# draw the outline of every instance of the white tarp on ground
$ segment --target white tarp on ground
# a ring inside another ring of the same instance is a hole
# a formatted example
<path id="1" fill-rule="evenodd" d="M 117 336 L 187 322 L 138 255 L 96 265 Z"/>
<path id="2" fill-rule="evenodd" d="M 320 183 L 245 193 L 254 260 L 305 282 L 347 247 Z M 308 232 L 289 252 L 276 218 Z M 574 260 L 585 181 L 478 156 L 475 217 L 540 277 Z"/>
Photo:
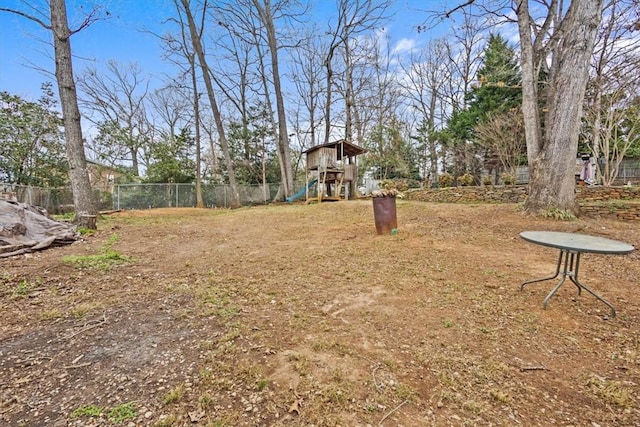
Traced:
<path id="1" fill-rule="evenodd" d="M 67 224 L 58 222 L 51 219 L 45 210 L 34 206 L 7 200 L 0 200 L 0 258 L 4 258 L 54 246 L 59 246 L 72 243 L 78 239 L 78 235 L 73 227 Z"/>

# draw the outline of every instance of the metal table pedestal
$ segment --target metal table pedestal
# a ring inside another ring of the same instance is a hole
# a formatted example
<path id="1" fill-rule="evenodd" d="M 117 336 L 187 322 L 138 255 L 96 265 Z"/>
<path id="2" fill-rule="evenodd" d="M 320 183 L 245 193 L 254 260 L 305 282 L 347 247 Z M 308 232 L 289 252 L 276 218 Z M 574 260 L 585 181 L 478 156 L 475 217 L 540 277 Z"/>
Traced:
<path id="1" fill-rule="evenodd" d="M 521 292 L 525 285 L 554 279 L 561 275 L 559 282 L 544 299 L 543 305 L 545 309 L 551 298 L 565 282 L 567 278 L 577 287 L 579 296 L 583 289 L 610 308 L 612 318 L 616 318 L 616 311 L 612 304 L 590 289 L 579 281 L 580 258 L 582 253 L 613 254 L 626 254 L 633 251 L 634 247 L 626 243 L 601 237 L 573 233 L 544 231 L 525 231 L 519 234 L 525 240 L 532 243 L 557 249 L 560 251 L 558 257 L 555 274 L 548 277 L 526 281 L 521 284 L 520 288 Z"/>
<path id="2" fill-rule="evenodd" d="M 562 273 L 562 277 L 558 283 L 546 297 L 543 302 L 543 307 L 546 309 L 548 302 L 564 283 L 567 277 L 578 288 L 578 295 L 581 295 L 582 288 L 585 290 L 610 308 L 612 318 L 616 318 L 616 312 L 614 307 L 611 303 L 580 282 L 578 278 L 580 259 L 581 252 L 573 252 L 566 250 L 560 250 L 557 263 L 557 267 L 554 275 L 548 277 L 526 281 L 521 284 L 520 288 L 521 292 L 527 284 L 545 281 L 554 279 Z M 563 262 L 564 257 L 564 266 L 561 273 L 561 266 Z"/>

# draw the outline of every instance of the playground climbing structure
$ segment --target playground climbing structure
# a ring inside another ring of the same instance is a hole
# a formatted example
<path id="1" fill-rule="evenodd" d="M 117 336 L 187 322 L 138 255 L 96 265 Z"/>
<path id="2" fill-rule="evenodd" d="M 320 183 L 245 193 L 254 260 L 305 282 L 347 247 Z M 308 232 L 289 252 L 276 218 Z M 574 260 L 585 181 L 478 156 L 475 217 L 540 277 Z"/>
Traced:
<path id="1" fill-rule="evenodd" d="M 315 146 L 305 151 L 306 157 L 306 202 L 312 201 L 309 191 L 313 181 L 317 179 L 316 190 L 316 196 L 319 203 L 325 200 L 334 200 L 348 199 L 355 196 L 357 185 L 357 156 L 366 152 L 363 148 L 343 140 Z"/>

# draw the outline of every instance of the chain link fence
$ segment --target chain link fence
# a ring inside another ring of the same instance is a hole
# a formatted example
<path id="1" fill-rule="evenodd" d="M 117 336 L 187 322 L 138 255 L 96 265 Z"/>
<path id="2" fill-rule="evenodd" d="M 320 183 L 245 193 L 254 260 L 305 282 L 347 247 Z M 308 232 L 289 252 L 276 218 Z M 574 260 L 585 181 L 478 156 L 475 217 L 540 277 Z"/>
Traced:
<path id="1" fill-rule="evenodd" d="M 114 186 L 101 192 L 101 206 L 111 206 L 111 209 L 145 209 L 167 207 L 196 207 L 196 191 L 195 184 L 123 184 Z M 240 204 L 245 205 L 267 204 L 273 201 L 278 192 L 279 184 L 270 184 L 266 185 L 239 186 Z M 231 189 L 229 185 L 202 185 L 202 199 L 205 207 L 229 207 L 231 199 Z"/>
<path id="2" fill-rule="evenodd" d="M 73 212 L 73 197 L 71 188 L 47 188 L 9 184 L 0 184 L 0 198 L 19 202 L 44 208 L 50 213 L 58 214 L 68 212 Z"/>
<path id="3" fill-rule="evenodd" d="M 196 207 L 196 193 L 195 184 L 122 184 L 94 189 L 99 211 L 116 210 L 147 209 L 169 207 Z M 43 207 L 51 214 L 63 214 L 74 211 L 72 192 L 70 188 L 48 188 L 25 186 L 9 184 L 0 184 L 0 198 Z M 241 205 L 250 205 L 267 204 L 275 200 L 279 187 L 279 183 L 263 185 L 248 185 L 238 186 Z M 229 207 L 231 199 L 231 189 L 229 185 L 216 185 L 202 184 L 202 191 L 203 203 L 205 207 L 218 207 L 225 208 Z M 296 183 L 295 190 L 304 189 L 304 183 Z"/>

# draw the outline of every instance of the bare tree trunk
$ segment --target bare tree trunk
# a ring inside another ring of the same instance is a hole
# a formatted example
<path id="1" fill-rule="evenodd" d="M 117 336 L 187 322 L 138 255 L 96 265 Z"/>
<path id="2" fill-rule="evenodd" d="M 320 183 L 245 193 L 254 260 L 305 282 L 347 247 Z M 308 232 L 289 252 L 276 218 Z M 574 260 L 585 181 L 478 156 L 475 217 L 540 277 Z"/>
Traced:
<path id="1" fill-rule="evenodd" d="M 586 129 L 592 140 L 591 146 L 592 156 L 596 161 L 597 181 L 604 186 L 611 186 L 618 175 L 618 167 L 622 161 L 640 125 L 633 117 L 638 115 L 633 111 L 640 88 L 640 53 L 636 45 L 629 45 L 627 41 L 633 39 L 634 25 L 638 18 L 632 12 L 639 9 L 637 0 L 607 0 L 603 14 L 603 24 L 596 39 L 596 50 L 593 61 L 586 108 Z M 621 132 L 625 136 L 619 139 Z"/>
<path id="2" fill-rule="evenodd" d="M 210 70 L 207 64 L 202 45 L 202 42 L 198 33 L 191 9 L 190 10 L 189 0 L 181 0 L 188 22 L 191 40 L 194 50 L 198 57 L 209 99 L 212 108 L 218 134 L 225 159 L 230 187 L 231 187 L 231 193 L 230 208 L 237 208 L 241 206 L 239 196 L 239 191 L 235 176 L 231 155 L 225 133 L 220 112 L 217 103 L 210 74 Z"/>
<path id="3" fill-rule="evenodd" d="M 301 44 L 301 48 L 292 52 L 294 62 L 293 73 L 299 76 L 294 81 L 299 102 L 299 106 L 296 113 L 293 127 L 298 137 L 299 148 L 303 150 L 316 144 L 319 121 L 317 117 L 319 110 L 319 97 L 321 93 L 321 78 L 323 71 L 323 62 L 319 54 L 322 50 L 319 37 L 311 33 L 307 33 Z M 294 167 L 294 177 L 300 165 L 303 156 L 300 156 L 297 163 Z M 306 112 L 307 117 L 303 118 Z"/>
<path id="4" fill-rule="evenodd" d="M 348 27 L 345 27 L 344 45 L 345 59 L 345 135 L 345 140 L 350 143 L 353 142 L 353 133 L 352 129 L 353 125 L 353 118 L 352 109 L 354 105 L 353 98 L 353 61 L 348 30 Z"/>
<path id="5" fill-rule="evenodd" d="M 595 77 L 593 84 L 593 89 L 595 92 L 595 98 L 591 107 L 594 113 L 592 125 L 593 133 L 592 150 L 592 154 L 596 161 L 598 174 L 600 175 L 600 181 L 604 186 L 603 174 L 598 161 L 599 157 L 601 130 L 602 98 L 602 79 L 604 71 L 605 59 L 607 48 L 607 40 L 605 39 L 599 55 L 596 62 Z M 612 19 L 610 19 L 607 35 L 610 34 Z M 608 161 L 606 166 L 608 166 Z"/>
<path id="6" fill-rule="evenodd" d="M 86 163 L 81 125 L 81 118 L 78 106 L 76 89 L 73 76 L 72 59 L 70 40 L 71 32 L 68 26 L 67 14 L 65 0 L 50 0 L 50 8 L 51 28 L 53 35 L 56 70 L 55 71 L 63 115 L 66 143 L 66 152 L 69 165 L 69 174 L 72 188 L 75 212 L 75 223 L 80 227 L 92 229 L 96 229 L 96 221 L 97 209 L 95 205 Z"/>
<path id="7" fill-rule="evenodd" d="M 437 176 L 437 152 L 436 139 L 434 135 L 435 131 L 435 118 L 437 97 L 438 95 L 436 86 L 432 86 L 430 96 L 428 122 L 428 145 L 430 166 L 429 169 L 429 176 L 435 180 Z"/>
<path id="8" fill-rule="evenodd" d="M 282 177 L 282 183 L 286 197 L 293 195 L 294 191 L 294 181 L 287 126 L 284 99 L 282 92 L 279 69 L 278 52 L 278 48 L 270 0 L 264 0 L 264 8 L 258 0 L 253 0 L 254 5 L 266 30 L 267 40 L 271 56 L 271 62 L 278 120 L 278 148 L 283 165 L 284 173 Z"/>
<path id="9" fill-rule="evenodd" d="M 331 129 L 331 111 L 332 95 L 333 73 L 332 62 L 335 50 L 338 46 L 332 42 L 324 64 L 326 68 L 326 96 L 324 112 L 325 129 L 324 142 L 326 144 L 330 143 Z"/>
<path id="10" fill-rule="evenodd" d="M 0 11 L 16 14 L 32 21 L 52 32 L 54 44 L 55 72 L 62 109 L 66 143 L 65 146 L 73 195 L 75 214 L 75 223 L 80 227 L 92 229 L 96 229 L 96 222 L 97 208 L 94 200 L 88 173 L 81 126 L 81 119 L 73 73 L 70 37 L 95 22 L 97 9 L 92 9 L 77 29 L 73 30 L 69 29 L 65 0 L 49 0 L 50 14 L 50 24 L 43 22 L 39 16 L 35 16 L 16 9 L 0 7 Z"/>
<path id="11" fill-rule="evenodd" d="M 531 30 L 532 20 L 528 11 L 527 0 L 518 0 L 518 21 L 521 38 L 523 70 L 523 108 L 530 174 L 529 193 L 525 205 L 526 212 L 536 213 L 551 208 L 577 212 L 578 208 L 575 198 L 575 178 L 574 173 L 582 108 L 587 81 L 589 61 L 592 54 L 596 34 L 601 18 L 603 0 L 573 0 L 563 20 L 553 33 L 552 62 L 549 78 L 544 134 L 539 138 L 539 116 L 533 104 L 538 102 L 536 88 L 538 81 L 536 62 L 543 58 L 536 55 L 535 44 L 531 40 Z M 548 20 L 553 15 L 555 0 L 550 7 Z"/>
<path id="12" fill-rule="evenodd" d="M 462 47 L 454 56 L 449 58 L 450 66 L 455 70 L 455 74 L 460 80 L 461 87 L 459 95 L 454 98 L 456 102 L 453 106 L 453 111 L 459 108 L 461 110 L 467 109 L 469 100 L 465 95 L 470 91 L 482 57 L 482 52 L 480 48 L 485 35 L 484 34 L 486 27 L 482 24 L 465 9 L 463 9 L 463 23 L 455 30 L 454 35 L 455 42 Z M 469 145 L 470 141 L 454 138 L 452 141 L 454 168 L 453 172 L 454 178 L 457 184 L 457 178 L 467 172 L 470 161 Z"/>
<path id="13" fill-rule="evenodd" d="M 537 66 L 536 62 L 537 58 L 531 38 L 531 26 L 528 5 L 528 0 L 519 1 L 517 10 L 519 26 L 519 32 L 521 43 L 522 90 L 523 94 L 522 109 L 524 117 L 525 129 L 525 135 L 527 143 L 527 155 L 528 159 L 536 159 L 542 144 L 541 124 L 538 104 L 539 100 L 538 93 L 538 79 Z"/>
<path id="14" fill-rule="evenodd" d="M 387 19 L 386 12 L 390 5 L 389 0 L 337 0 L 338 16 L 335 30 L 328 30 L 332 37 L 325 61 L 325 66 L 327 71 L 326 80 L 325 131 L 325 143 L 328 143 L 331 135 L 331 110 L 332 88 L 334 73 L 332 66 L 332 61 L 337 50 L 341 45 L 345 68 L 344 74 L 345 122 L 345 139 L 353 143 L 354 123 L 354 118 L 358 117 L 358 107 L 355 94 L 359 91 L 354 84 L 354 65 L 353 48 L 357 46 L 351 44 L 365 32 L 372 30 Z M 362 136 L 359 131 L 357 137 Z"/>
<path id="15" fill-rule="evenodd" d="M 194 101 L 193 99 L 194 115 L 195 138 L 196 148 L 196 158 L 195 163 L 196 171 L 196 185 L 195 189 L 196 193 L 196 208 L 203 208 L 204 206 L 202 194 L 201 157 L 201 144 L 200 121 L 200 106 L 195 64 L 195 60 L 194 55 L 188 55 L 188 58 L 190 67 L 193 91 Z"/>
<path id="16" fill-rule="evenodd" d="M 265 64 L 262 58 L 262 51 L 259 44 L 256 44 L 256 48 L 258 52 L 259 60 L 260 77 L 262 86 L 264 90 L 265 103 L 269 121 L 273 135 L 275 141 L 279 141 L 279 133 L 277 124 L 273 112 L 273 108 L 271 98 L 269 94 L 269 87 Z M 276 153 L 278 160 L 280 171 L 281 181 L 282 181 L 274 200 L 277 201 L 285 201 L 287 196 L 284 186 L 284 179 L 287 175 L 286 169 L 286 165 L 284 160 L 283 153 L 277 146 L 276 148 Z M 266 156 L 266 149 L 262 151 Z"/>

